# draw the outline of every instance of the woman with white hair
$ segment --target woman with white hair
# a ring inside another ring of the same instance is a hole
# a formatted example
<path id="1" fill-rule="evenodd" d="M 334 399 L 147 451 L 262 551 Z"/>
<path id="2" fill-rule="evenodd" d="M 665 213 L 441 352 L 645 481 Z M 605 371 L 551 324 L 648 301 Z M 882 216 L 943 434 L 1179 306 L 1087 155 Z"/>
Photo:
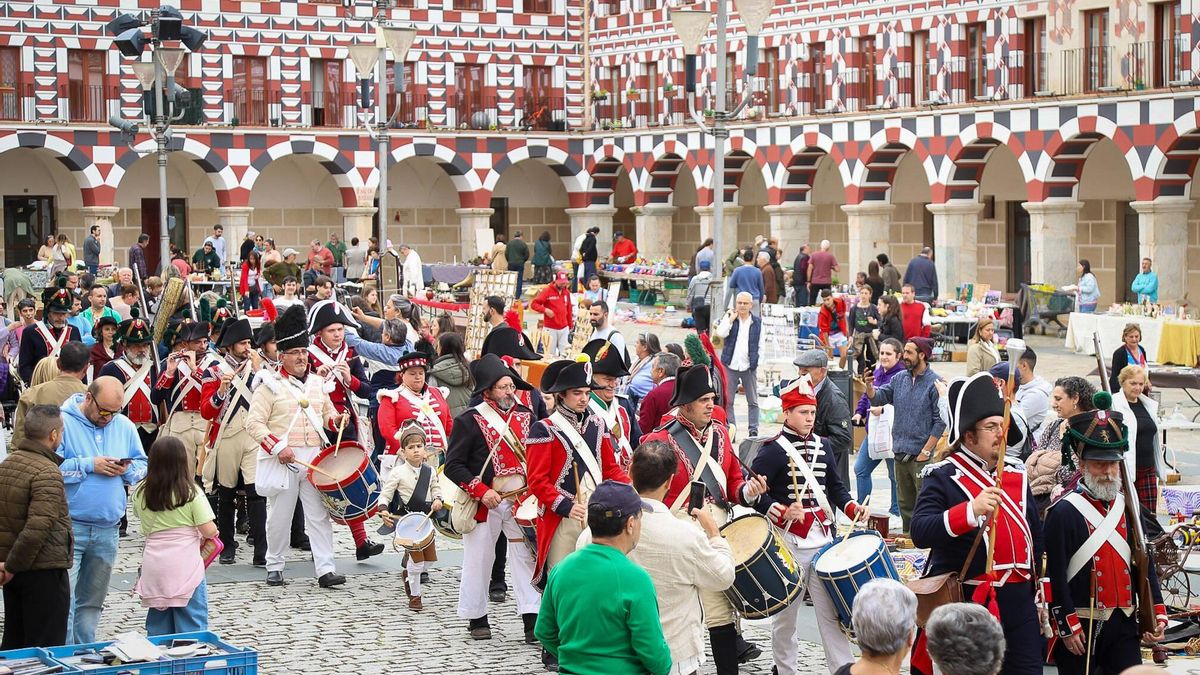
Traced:
<path id="1" fill-rule="evenodd" d="M 932 612 L 925 627 L 926 645 L 930 656 L 942 675 L 995 675 L 1001 671 L 1006 645 L 1004 633 L 1000 623 L 985 607 L 972 603 L 952 603 L 938 608 Z"/>
<path id="2" fill-rule="evenodd" d="M 917 600 L 915 594 L 904 585 L 894 580 L 881 578 L 870 581 L 860 589 L 854 600 L 852 610 L 852 623 L 862 654 L 856 663 L 843 665 L 834 675 L 874 675 L 878 673 L 899 673 L 912 646 L 916 629 Z"/>

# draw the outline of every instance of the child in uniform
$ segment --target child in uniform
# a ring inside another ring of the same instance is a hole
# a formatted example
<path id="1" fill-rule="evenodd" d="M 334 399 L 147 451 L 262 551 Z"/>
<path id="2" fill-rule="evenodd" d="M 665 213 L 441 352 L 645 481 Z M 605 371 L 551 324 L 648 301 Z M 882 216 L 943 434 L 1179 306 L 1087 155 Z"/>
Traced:
<path id="1" fill-rule="evenodd" d="M 381 504 L 387 504 L 381 515 L 386 525 L 392 528 L 400 516 L 410 513 L 435 513 L 443 508 L 441 492 L 436 473 L 426 462 L 428 455 L 425 436 L 420 424 L 413 420 L 404 424 L 400 431 L 401 451 L 405 461 L 396 465 L 389 474 L 383 486 L 379 500 Z M 403 576 L 410 609 L 416 611 L 422 610 L 421 591 L 421 578 L 430 563 L 437 560 L 434 540 L 420 551 L 406 551 L 406 567 Z"/>

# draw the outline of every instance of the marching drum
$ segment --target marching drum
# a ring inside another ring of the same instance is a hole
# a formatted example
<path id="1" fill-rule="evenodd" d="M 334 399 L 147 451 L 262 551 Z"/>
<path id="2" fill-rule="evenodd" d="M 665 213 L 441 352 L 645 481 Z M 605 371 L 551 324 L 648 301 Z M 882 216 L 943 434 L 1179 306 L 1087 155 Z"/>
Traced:
<path id="1" fill-rule="evenodd" d="M 725 592 L 740 614 L 747 618 L 756 619 L 769 617 L 780 611 L 798 598 L 802 589 L 802 575 L 780 533 L 763 515 L 748 514 L 736 518 L 721 528 L 721 534 L 728 542 L 732 551 L 736 569 L 734 585 Z"/>
<path id="2" fill-rule="evenodd" d="M 834 604 L 841 624 L 846 630 L 850 630 L 853 601 L 859 589 L 868 582 L 877 578 L 886 578 L 900 581 L 900 577 L 883 539 L 876 531 L 867 530 L 854 532 L 821 548 L 812 560 L 814 574 L 825 587 Z"/>
<path id="3" fill-rule="evenodd" d="M 352 521 L 365 520 L 375 515 L 379 509 L 378 500 L 381 488 L 377 472 L 365 449 L 355 441 L 344 441 L 338 445 L 327 447 L 315 457 L 308 472 L 308 479 L 322 494 L 322 499 L 332 519 L 343 524 Z"/>
<path id="4" fill-rule="evenodd" d="M 433 542 L 435 535 L 435 528 L 431 517 L 421 513 L 408 513 L 397 520 L 393 540 L 393 548 L 398 552 L 402 550 L 415 551 L 423 550 Z"/>
<path id="5" fill-rule="evenodd" d="M 517 500 L 513 506 L 514 519 L 522 531 L 536 557 L 537 541 L 536 536 L 539 507 L 539 499 L 530 491 L 525 491 Z"/>

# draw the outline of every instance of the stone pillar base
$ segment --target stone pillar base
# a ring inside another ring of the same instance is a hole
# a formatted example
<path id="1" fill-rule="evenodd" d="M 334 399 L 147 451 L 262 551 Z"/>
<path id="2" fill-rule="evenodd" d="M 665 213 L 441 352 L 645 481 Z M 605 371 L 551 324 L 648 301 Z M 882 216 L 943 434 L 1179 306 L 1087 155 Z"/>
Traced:
<path id="1" fill-rule="evenodd" d="M 100 229 L 100 236 L 101 250 L 99 260 L 101 265 L 113 264 L 116 259 L 114 248 L 114 237 L 112 223 L 112 218 L 119 212 L 120 208 L 108 206 L 84 206 L 81 211 L 83 217 L 84 237 L 88 236 L 92 226 L 98 225 Z M 77 243 L 77 250 L 83 252 L 83 241 Z M 157 245 L 156 240 L 151 243 Z"/>
<path id="2" fill-rule="evenodd" d="M 1076 269 L 1078 263 L 1077 248 L 1077 227 L 1078 213 L 1083 206 L 1082 202 L 1071 200 L 1053 200 L 1041 202 L 1028 202 L 1023 205 L 1030 218 L 1031 280 L 1035 283 L 1043 283 L 1058 286 L 1073 284 L 1077 282 Z"/>
<path id="3" fill-rule="evenodd" d="M 460 218 L 460 232 L 462 257 L 464 261 L 469 261 L 477 257 L 481 257 L 484 252 L 490 252 L 493 241 L 488 241 L 486 250 L 481 250 L 481 244 L 477 244 L 477 230 L 490 230 L 490 219 L 494 211 L 490 208 L 468 208 L 455 210 Z"/>
<path id="4" fill-rule="evenodd" d="M 738 231 L 742 207 L 735 205 L 725 204 L 723 209 L 721 230 L 719 238 L 717 235 L 715 219 L 715 210 L 713 206 L 699 206 L 693 207 L 700 220 L 700 241 L 710 238 L 716 239 L 720 245 L 720 250 L 715 250 L 715 259 L 719 261 L 725 258 L 742 244 L 748 244 L 753 242 L 738 242 Z"/>
<path id="5" fill-rule="evenodd" d="M 367 207 L 347 207 L 337 209 L 343 218 L 343 232 L 342 237 L 347 243 L 356 237 L 362 242 L 366 242 L 372 236 L 373 226 L 373 217 L 377 210 L 374 206 Z"/>
<path id="6" fill-rule="evenodd" d="M 841 206 L 848 217 L 849 260 L 841 262 L 837 279 L 844 284 L 852 283 L 858 271 L 866 272 L 869 263 L 878 253 L 887 249 L 889 244 L 891 219 L 894 207 L 891 203 L 867 203 Z"/>
<path id="7" fill-rule="evenodd" d="M 770 235 L 778 239 L 781 254 L 786 260 L 788 256 L 793 257 L 798 254 L 801 246 L 809 242 L 811 221 L 814 208 L 811 204 L 798 202 L 766 206 L 764 210 L 768 213 L 770 220 Z"/>
<path id="8" fill-rule="evenodd" d="M 939 292 L 942 297 L 948 297 L 953 293 L 956 286 L 977 281 L 978 271 L 978 231 L 979 213 L 983 204 L 975 201 L 958 201 L 940 204 L 929 204 L 927 207 L 934 217 L 934 241 L 946 243 L 936 249 L 934 257 L 937 272 Z"/>
<path id="9" fill-rule="evenodd" d="M 1159 303 L 1177 303 L 1183 300 L 1188 289 L 1187 247 L 1189 227 L 1188 216 L 1195 204 L 1192 200 L 1180 197 L 1165 197 L 1152 201 L 1133 202 L 1131 206 L 1139 213 L 1140 256 L 1151 258 L 1153 271 L 1157 273 L 1159 283 L 1158 290 Z"/>
<path id="10" fill-rule="evenodd" d="M 663 259 L 670 255 L 670 246 L 672 237 L 673 217 L 676 211 L 676 207 L 662 204 L 652 204 L 631 209 L 636 218 L 636 242 L 638 246 L 639 256 L 648 259 Z"/>

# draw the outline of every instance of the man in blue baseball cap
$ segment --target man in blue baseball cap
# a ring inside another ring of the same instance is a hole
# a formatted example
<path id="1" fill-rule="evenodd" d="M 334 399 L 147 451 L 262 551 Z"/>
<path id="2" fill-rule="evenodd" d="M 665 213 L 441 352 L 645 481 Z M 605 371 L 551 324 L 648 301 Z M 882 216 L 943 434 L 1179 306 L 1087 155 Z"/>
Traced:
<path id="1" fill-rule="evenodd" d="M 547 651 L 558 659 L 562 672 L 585 674 L 650 673 L 654 675 L 667 675 L 672 665 L 670 651 L 662 632 L 654 586 L 648 573 L 626 557 L 636 547 L 641 531 L 641 515 L 651 509 L 630 485 L 606 479 L 598 486 L 589 499 L 586 511 L 593 543 L 572 553 L 550 571 L 534 634 Z M 603 584 L 594 583 L 596 579 L 605 579 Z"/>

